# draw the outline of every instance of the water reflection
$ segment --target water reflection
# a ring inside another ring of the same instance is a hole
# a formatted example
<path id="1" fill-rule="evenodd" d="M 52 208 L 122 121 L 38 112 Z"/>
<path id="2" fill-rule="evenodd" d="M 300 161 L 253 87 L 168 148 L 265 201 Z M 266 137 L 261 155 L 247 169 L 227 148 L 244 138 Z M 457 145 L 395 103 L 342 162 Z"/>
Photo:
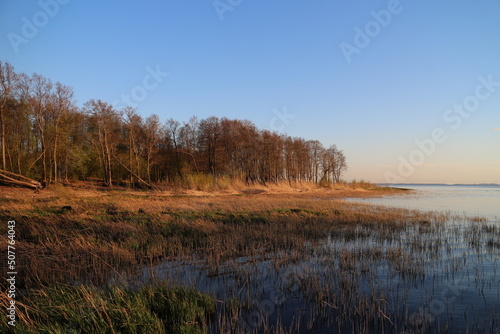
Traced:
<path id="1" fill-rule="evenodd" d="M 500 186 L 492 185 L 475 186 L 441 185 L 416 185 L 412 184 L 404 185 L 399 184 L 390 186 L 410 189 L 414 190 L 411 194 L 407 194 L 400 196 L 389 196 L 380 198 L 366 199 L 348 199 L 351 201 L 361 202 L 379 205 L 433 211 L 450 211 L 454 213 L 463 213 L 470 216 L 480 216 L 488 218 L 491 221 L 500 221 Z"/>
<path id="2" fill-rule="evenodd" d="M 213 332 L 270 333 L 334 333 L 357 332 L 391 333 L 460 332 L 498 332 L 500 299 L 500 226 L 486 222 L 454 219 L 445 223 L 424 221 L 407 225 L 400 229 L 386 229 L 376 225 L 361 225 L 341 233 L 334 231 L 319 244 L 310 243 L 295 253 L 292 249 L 269 253 L 264 256 L 235 258 L 214 266 L 207 263 L 202 255 L 188 258 L 184 261 L 170 260 L 139 270 L 134 280 L 147 284 L 160 280 L 168 281 L 173 286 L 186 286 L 212 294 L 217 301 L 217 319 L 212 325 Z"/>

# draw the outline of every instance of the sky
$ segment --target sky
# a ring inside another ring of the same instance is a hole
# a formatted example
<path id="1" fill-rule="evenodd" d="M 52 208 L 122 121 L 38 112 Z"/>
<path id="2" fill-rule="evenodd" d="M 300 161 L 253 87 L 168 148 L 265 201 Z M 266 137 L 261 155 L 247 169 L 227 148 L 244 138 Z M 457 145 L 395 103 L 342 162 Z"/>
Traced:
<path id="1" fill-rule="evenodd" d="M 349 168 L 343 178 L 385 183 L 500 183 L 500 129 L 500 99 L 500 1 L 487 0 L 481 1 L 446 0 L 439 1 L 379 0 L 342 1 L 326 0 L 196 0 L 95 1 L 55 0 L 26 1 L 0 0 L 0 59 L 13 65 L 16 72 L 37 73 L 74 88 L 77 104 L 81 106 L 90 99 L 100 99 L 121 108 L 127 105 L 136 107 L 142 116 L 157 114 L 163 122 L 170 118 L 186 123 L 192 115 L 201 118 L 212 116 L 251 120 L 257 127 L 322 142 L 325 147 L 335 144 L 345 153 Z"/>

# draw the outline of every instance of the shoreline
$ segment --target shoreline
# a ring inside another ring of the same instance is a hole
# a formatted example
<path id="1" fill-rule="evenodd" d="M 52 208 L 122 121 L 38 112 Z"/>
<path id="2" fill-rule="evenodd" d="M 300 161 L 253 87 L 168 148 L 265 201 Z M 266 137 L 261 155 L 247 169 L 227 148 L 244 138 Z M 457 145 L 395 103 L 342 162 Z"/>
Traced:
<path id="1" fill-rule="evenodd" d="M 158 190 L 133 189 L 121 187 L 108 188 L 87 183 L 77 183 L 79 184 L 61 185 L 63 184 L 53 185 L 38 191 L 26 188 L 5 186 L 0 185 L 0 199 L 36 199 L 66 197 L 75 198 L 126 195 L 135 196 L 167 198 L 171 198 L 183 196 L 187 197 L 250 196 L 256 195 L 279 196 L 288 195 L 311 196 L 338 198 L 343 198 L 352 197 L 356 198 L 377 197 L 391 195 L 399 195 L 413 191 L 405 188 L 381 186 L 363 183 L 360 187 L 355 184 L 340 184 L 329 187 L 321 187 L 317 185 L 304 183 L 305 184 L 290 185 L 286 183 L 263 185 L 239 186 L 221 190 L 203 190 L 168 187 L 163 187 Z"/>

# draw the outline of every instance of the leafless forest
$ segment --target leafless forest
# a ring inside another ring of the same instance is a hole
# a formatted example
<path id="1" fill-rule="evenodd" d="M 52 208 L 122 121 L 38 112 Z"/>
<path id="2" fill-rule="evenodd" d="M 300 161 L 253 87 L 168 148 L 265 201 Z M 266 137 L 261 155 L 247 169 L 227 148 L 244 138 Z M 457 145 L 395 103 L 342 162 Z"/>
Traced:
<path id="1" fill-rule="evenodd" d="M 29 185 L 25 178 L 36 180 L 42 185 L 73 180 L 101 180 L 110 187 L 118 183 L 136 187 L 149 187 L 158 182 L 174 183 L 190 175 L 204 175 L 216 177 L 226 177 L 248 183 L 299 182 L 331 183 L 340 181 L 342 174 L 347 168 L 345 155 L 334 145 L 326 149 L 319 141 L 293 137 L 267 130 L 258 129 L 251 121 L 212 117 L 201 119 L 194 117 L 184 124 L 171 118 L 164 122 L 155 114 L 143 118 L 136 109 L 128 107 L 118 110 L 107 102 L 91 99 L 78 108 L 72 88 L 38 74 L 17 73 L 9 63 L 0 62 L 0 113 L 1 133 L 0 182 L 5 183 L 15 183 Z"/>

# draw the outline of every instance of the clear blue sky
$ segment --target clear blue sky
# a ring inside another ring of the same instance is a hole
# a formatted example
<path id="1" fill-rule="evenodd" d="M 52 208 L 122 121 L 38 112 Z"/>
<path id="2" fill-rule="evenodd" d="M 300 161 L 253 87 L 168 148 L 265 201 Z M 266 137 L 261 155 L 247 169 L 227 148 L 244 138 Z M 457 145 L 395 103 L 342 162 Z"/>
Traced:
<path id="1" fill-rule="evenodd" d="M 146 92 L 147 96 L 132 101 L 142 115 L 158 114 L 163 121 L 171 118 L 186 122 L 192 114 L 199 117 L 216 116 L 251 120 L 260 128 L 276 128 L 290 135 L 319 140 L 326 146 L 333 144 L 344 150 L 350 167 L 345 179 L 362 179 L 384 183 L 390 176 L 402 182 L 447 182 L 451 183 L 500 182 L 500 132 L 492 129 L 500 127 L 500 82 L 500 49 L 500 1 L 388 1 L 274 0 L 237 0 L 89 1 L 61 0 L 27 1 L 1 0 L 0 5 L 0 59 L 11 63 L 18 72 L 38 73 L 73 87 L 79 106 L 93 97 L 112 103 L 126 94 Z M 466 102 L 472 111 L 468 119 L 446 110 Z M 148 68 L 170 73 L 157 84 L 148 77 Z M 444 143 L 430 139 L 435 128 L 443 129 Z M 434 141 L 427 148 L 427 153 L 414 142 L 426 139 Z M 284 109 L 294 117 L 280 121 L 275 113 Z M 357 51 L 346 57 L 345 49 L 348 44 Z M 485 87 L 479 79 L 494 81 Z M 372 12 L 381 13 L 378 23 Z"/>

